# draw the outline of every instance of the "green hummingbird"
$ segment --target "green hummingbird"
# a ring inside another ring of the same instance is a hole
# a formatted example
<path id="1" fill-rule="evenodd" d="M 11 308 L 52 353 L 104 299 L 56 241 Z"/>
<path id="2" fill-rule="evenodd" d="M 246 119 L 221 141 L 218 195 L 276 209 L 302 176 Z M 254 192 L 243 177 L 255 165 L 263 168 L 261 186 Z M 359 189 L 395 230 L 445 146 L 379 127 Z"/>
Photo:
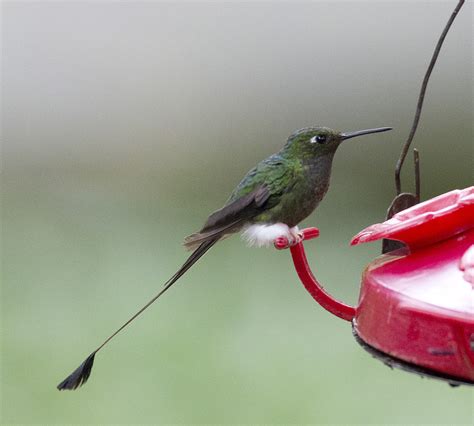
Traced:
<path id="1" fill-rule="evenodd" d="M 298 130 L 289 136 L 286 143 L 281 150 L 265 159 L 247 173 L 231 194 L 224 206 L 210 215 L 201 230 L 185 238 L 184 246 L 193 252 L 181 267 L 165 284 L 161 291 L 90 354 L 80 366 L 56 387 L 60 390 L 75 389 L 85 383 L 90 375 L 96 353 L 101 349 L 117 334 L 153 303 L 183 275 L 198 260 L 217 242 L 233 234 L 241 232 L 243 236 L 251 246 L 267 246 L 273 243 L 276 238 L 284 237 L 292 244 L 300 243 L 301 237 L 297 225 L 313 212 L 328 191 L 334 154 L 343 141 L 359 136 L 391 130 L 390 126 L 351 132 L 339 132 L 326 127 L 308 127 Z"/>

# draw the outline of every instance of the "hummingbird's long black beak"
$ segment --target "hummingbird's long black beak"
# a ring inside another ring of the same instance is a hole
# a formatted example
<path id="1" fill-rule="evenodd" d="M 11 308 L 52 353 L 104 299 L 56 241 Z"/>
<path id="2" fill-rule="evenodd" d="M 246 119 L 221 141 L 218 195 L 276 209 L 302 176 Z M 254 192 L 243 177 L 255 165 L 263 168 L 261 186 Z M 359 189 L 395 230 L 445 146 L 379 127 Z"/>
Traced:
<path id="1" fill-rule="evenodd" d="M 380 127 L 382 128 L 377 128 L 362 130 L 351 132 L 345 132 L 340 134 L 343 141 L 351 138 L 368 134 L 383 132 L 388 131 L 393 129 L 390 127 Z"/>

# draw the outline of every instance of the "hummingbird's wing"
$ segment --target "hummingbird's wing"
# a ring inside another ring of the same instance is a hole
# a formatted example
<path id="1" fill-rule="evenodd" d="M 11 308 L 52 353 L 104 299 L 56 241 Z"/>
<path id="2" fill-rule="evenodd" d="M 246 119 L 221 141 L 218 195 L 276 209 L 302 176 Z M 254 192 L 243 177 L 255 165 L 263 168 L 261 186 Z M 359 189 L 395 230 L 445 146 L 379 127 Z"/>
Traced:
<path id="1" fill-rule="evenodd" d="M 192 234 L 185 238 L 184 243 L 186 249 L 191 250 L 197 247 L 204 242 L 207 241 L 221 238 L 228 234 L 232 233 L 239 229 L 243 223 L 256 214 L 269 198 L 271 194 L 269 189 L 266 185 L 262 184 L 249 193 L 235 199 L 227 204 L 222 208 L 216 211 L 209 216 L 204 226 L 199 232 Z"/>
<path id="2" fill-rule="evenodd" d="M 298 169 L 299 163 L 289 162 L 276 154 L 260 162 L 255 168 L 249 171 L 233 192 L 225 206 L 211 214 L 200 231 L 185 238 L 184 245 L 187 249 L 194 249 L 204 242 L 216 238 L 220 239 L 228 235 L 239 231 L 243 225 L 255 217 L 278 204 L 283 194 L 292 188 L 299 178 Z"/>

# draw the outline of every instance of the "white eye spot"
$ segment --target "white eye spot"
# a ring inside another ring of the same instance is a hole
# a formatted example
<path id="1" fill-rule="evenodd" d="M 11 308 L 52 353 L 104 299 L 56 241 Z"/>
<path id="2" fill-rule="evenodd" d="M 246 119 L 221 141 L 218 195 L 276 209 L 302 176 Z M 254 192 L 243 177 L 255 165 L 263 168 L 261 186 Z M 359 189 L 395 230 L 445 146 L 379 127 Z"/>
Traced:
<path id="1" fill-rule="evenodd" d="M 315 144 L 313 143 L 324 144 L 326 143 L 327 139 L 326 135 L 323 134 L 322 136 L 321 134 L 319 135 L 314 136 L 310 139 L 310 143 Z"/>

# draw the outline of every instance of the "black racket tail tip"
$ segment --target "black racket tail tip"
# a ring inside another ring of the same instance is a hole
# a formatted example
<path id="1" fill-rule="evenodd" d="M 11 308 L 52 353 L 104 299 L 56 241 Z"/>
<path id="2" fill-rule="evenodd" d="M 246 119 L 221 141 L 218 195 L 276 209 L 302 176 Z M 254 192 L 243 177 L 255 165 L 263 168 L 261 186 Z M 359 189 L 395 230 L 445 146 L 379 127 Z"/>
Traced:
<path id="1" fill-rule="evenodd" d="M 62 382 L 57 385 L 57 390 L 74 390 L 86 383 L 89 378 L 94 362 L 96 351 L 88 356 L 83 363 L 66 378 Z"/>

